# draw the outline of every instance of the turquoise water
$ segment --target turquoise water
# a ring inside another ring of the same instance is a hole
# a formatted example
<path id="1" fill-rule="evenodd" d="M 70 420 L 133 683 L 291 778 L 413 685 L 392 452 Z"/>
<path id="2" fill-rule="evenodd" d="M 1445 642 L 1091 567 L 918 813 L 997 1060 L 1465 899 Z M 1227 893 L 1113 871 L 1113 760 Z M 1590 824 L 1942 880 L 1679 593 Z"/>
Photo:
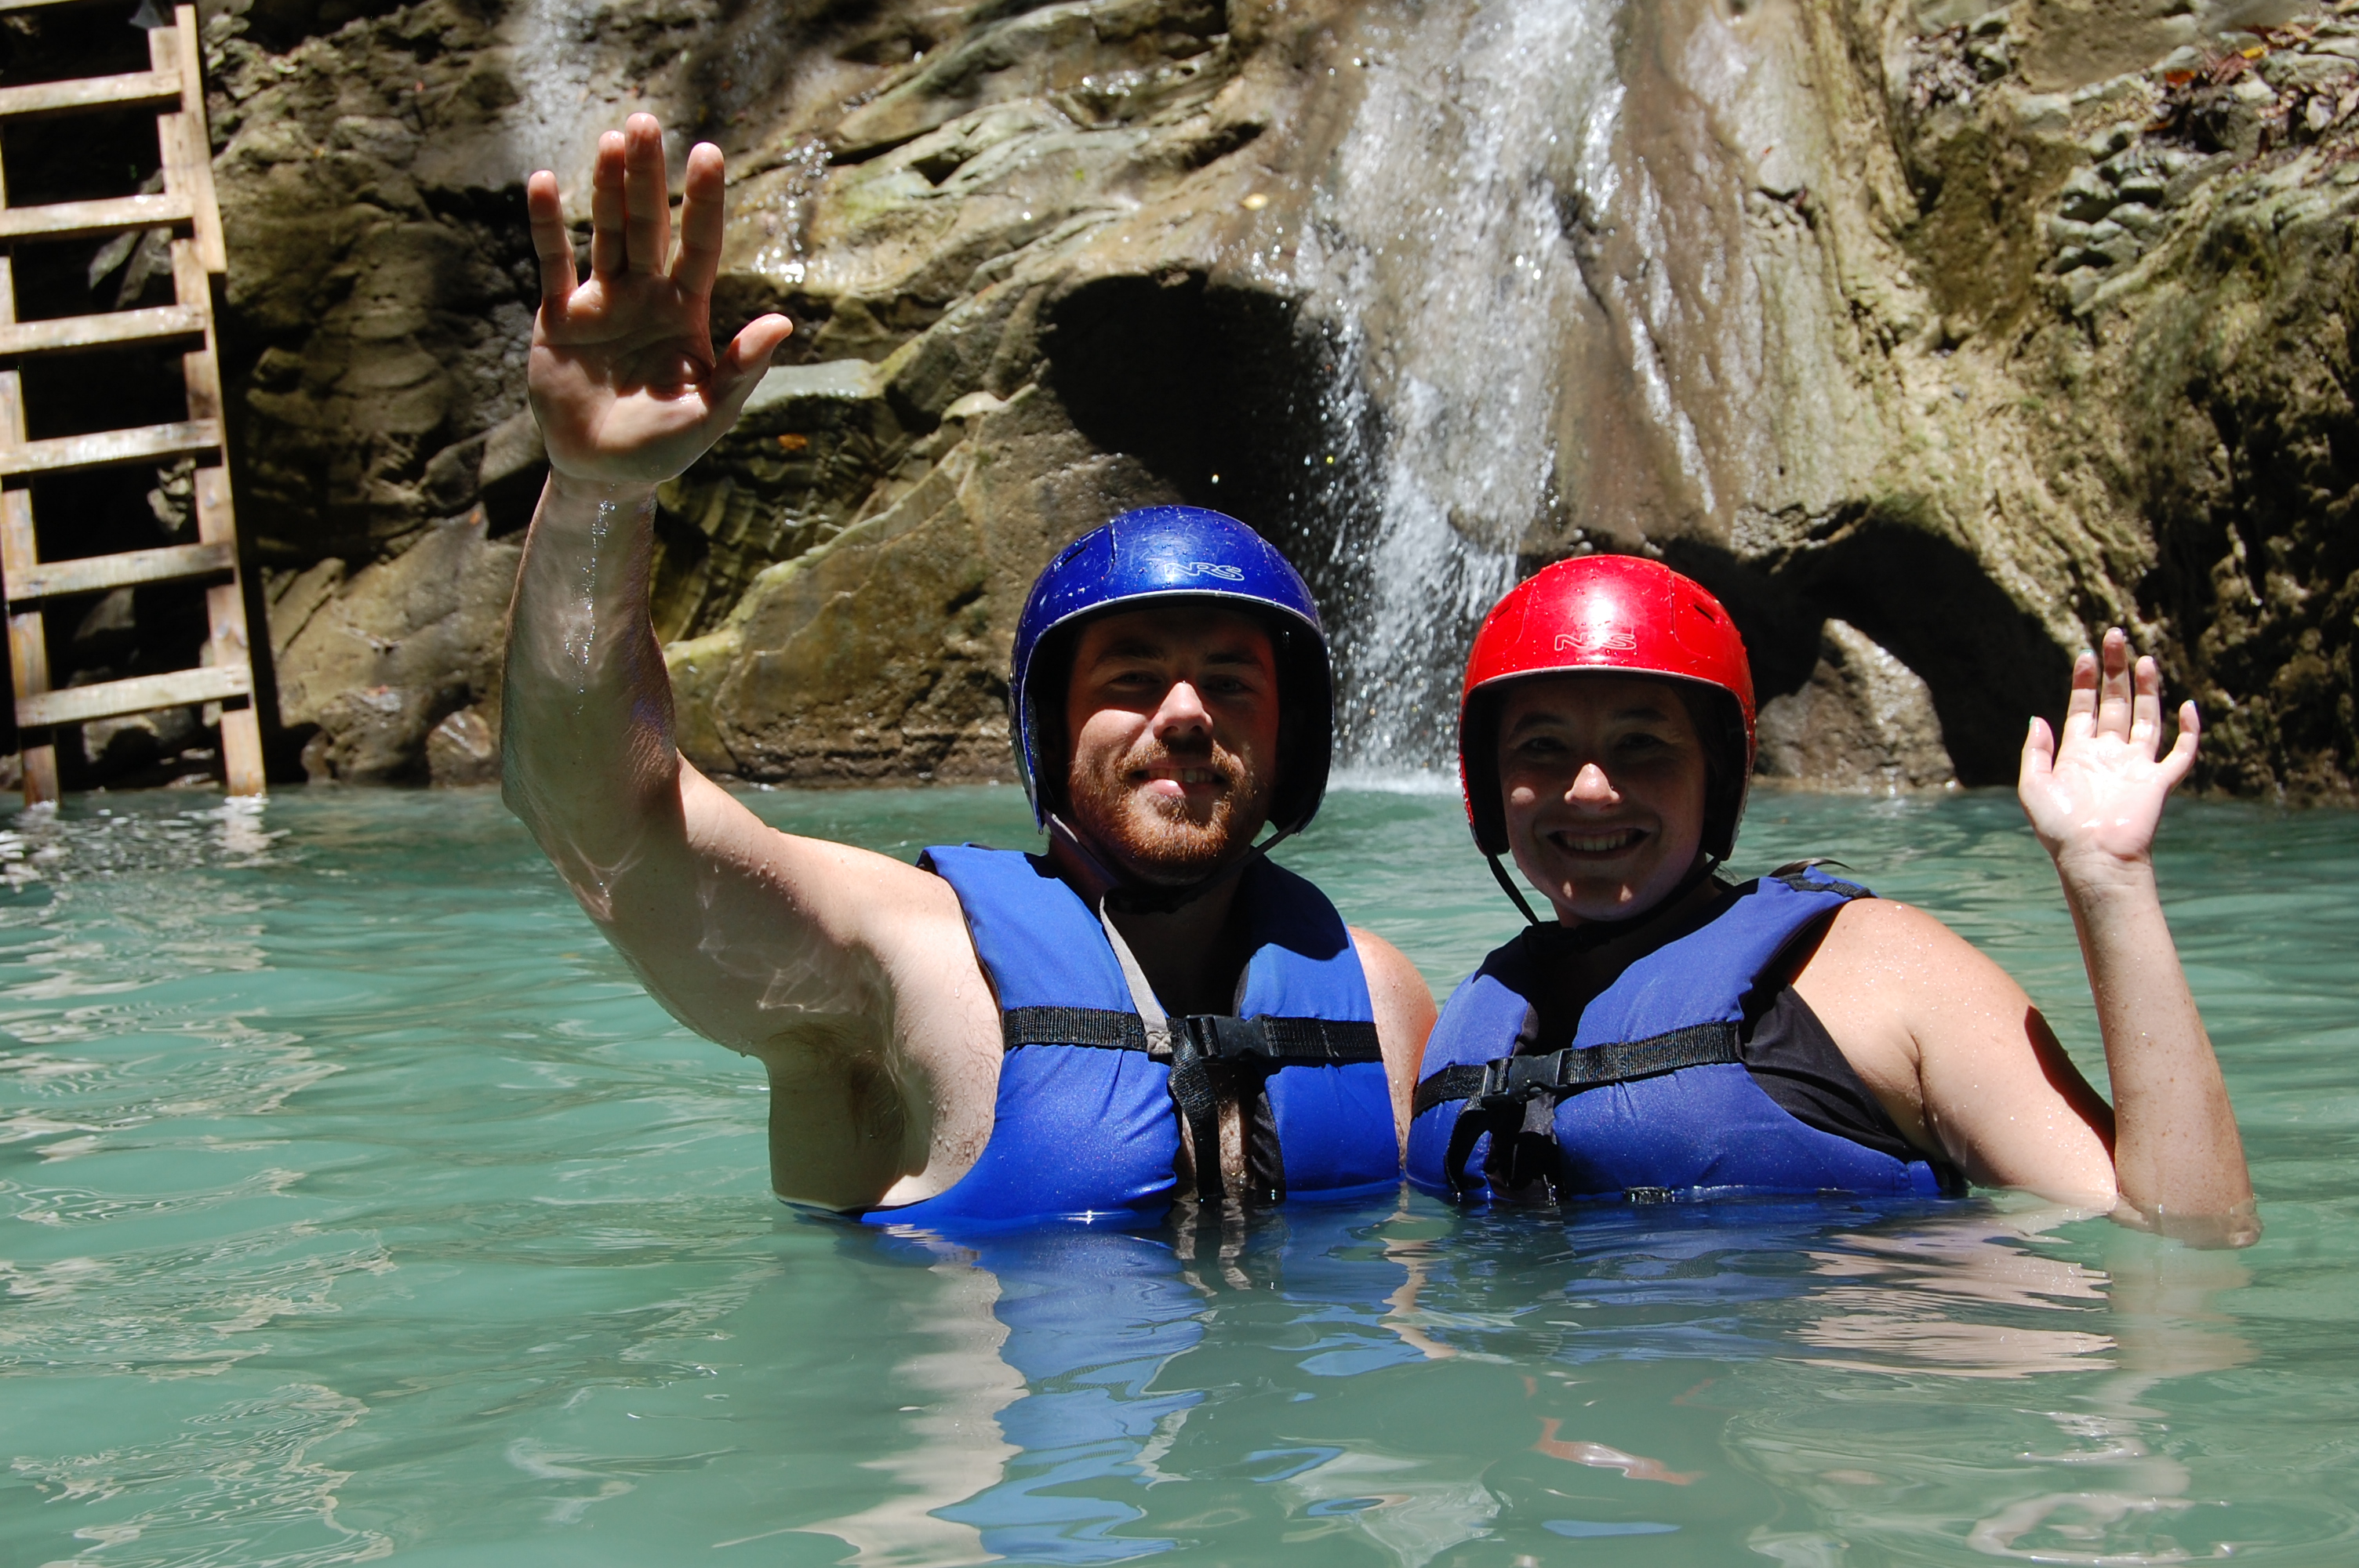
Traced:
<path id="1" fill-rule="evenodd" d="M 1159 1553 L 1185 1563 L 1777 1564 L 2351 1561 L 2359 1552 L 2359 1296 L 2354 1279 L 2359 816 L 2187 805 L 2168 826 L 2165 892 L 2242 1114 L 2269 1230 L 2245 1253 L 2201 1253 L 2007 1196 L 1916 1210 L 1770 1205 L 1462 1218 L 1424 1198 L 1132 1236 L 1045 1236 L 965 1252 L 796 1217 L 767 1195 L 759 1072 L 680 1032 L 638 990 L 489 795 L 292 792 L 254 815 L 189 796 L 86 797 L 0 842 L 0 1563 L 1104 1563 Z M 1865 881 L 1936 910 L 2010 967 L 2093 1067 L 2092 1015 L 2052 876 L 2005 796 L 1885 804 L 1774 795 L 1756 802 L 1738 869 L 1836 852 Z M 1512 925 L 1444 796 L 1343 793 L 1284 856 L 1447 986 Z M 748 797 L 770 821 L 902 853 L 946 838 L 1028 843 L 1020 795 L 1006 789 Z"/>

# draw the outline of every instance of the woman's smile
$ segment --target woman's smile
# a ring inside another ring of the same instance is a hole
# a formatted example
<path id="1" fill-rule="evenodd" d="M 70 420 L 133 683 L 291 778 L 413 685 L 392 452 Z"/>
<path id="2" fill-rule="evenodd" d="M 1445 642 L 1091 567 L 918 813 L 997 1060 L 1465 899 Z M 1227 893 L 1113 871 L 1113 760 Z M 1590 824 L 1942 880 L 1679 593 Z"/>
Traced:
<path id="1" fill-rule="evenodd" d="M 1699 731 L 1674 683 L 1657 677 L 1582 674 L 1522 681 L 1506 693 L 1500 717 L 1500 777 L 1504 786 L 1507 838 L 1517 865 L 1568 924 L 1627 919 L 1653 908 L 1682 884 L 1699 856 L 1707 794 L 1707 766 Z"/>

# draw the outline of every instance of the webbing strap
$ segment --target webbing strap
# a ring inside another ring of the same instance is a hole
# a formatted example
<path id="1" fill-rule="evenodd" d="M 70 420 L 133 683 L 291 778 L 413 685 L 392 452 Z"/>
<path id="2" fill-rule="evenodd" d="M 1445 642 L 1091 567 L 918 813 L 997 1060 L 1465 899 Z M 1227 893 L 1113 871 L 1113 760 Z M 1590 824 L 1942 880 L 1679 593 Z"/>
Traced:
<path id="1" fill-rule="evenodd" d="M 1383 1060 L 1375 1028 L 1373 1022 L 1274 1016 L 1180 1015 L 1169 1020 L 1175 1050 L 1180 1039 L 1191 1043 L 1196 1056 L 1206 1061 L 1255 1062 L 1270 1068 L 1292 1065 L 1348 1065 Z M 1003 1014 L 1003 1044 L 1008 1049 L 1035 1044 L 1056 1044 L 1151 1051 L 1145 1023 L 1136 1012 L 1056 1006 L 1013 1008 Z"/>
<path id="2" fill-rule="evenodd" d="M 1136 1050 L 1170 1064 L 1169 1089 L 1177 1109 L 1189 1127 L 1196 1155 L 1196 1191 L 1201 1198 L 1217 1199 L 1223 1195 L 1217 1091 L 1212 1070 L 1214 1064 L 1231 1064 L 1262 1075 L 1294 1065 L 1342 1065 L 1383 1060 L 1373 1022 L 1273 1016 L 1180 1015 L 1169 1018 L 1169 1045 L 1159 1049 L 1151 1044 L 1144 1021 L 1134 1011 L 1054 1006 L 1009 1009 L 1002 1014 L 1004 1048 L 1046 1044 Z M 1283 1162 L 1264 1091 L 1249 1091 L 1249 1141 L 1247 1168 L 1256 1189 L 1275 1198 L 1284 1196 Z"/>
<path id="3" fill-rule="evenodd" d="M 1224 1195 L 1217 1095 L 1206 1057 L 1188 1034 L 1174 1031 L 1169 1088 L 1179 1112 L 1187 1124 L 1190 1135 L 1195 1191 L 1199 1199 L 1218 1199 Z"/>
<path id="4" fill-rule="evenodd" d="M 1553 1137 L 1525 1139 L 1536 1111 L 1552 1115 L 1534 1103 L 1543 1097 L 1572 1095 L 1599 1087 L 1658 1076 L 1685 1067 L 1739 1063 L 1737 1024 L 1723 1021 L 1686 1027 L 1635 1042 L 1611 1042 L 1593 1047 L 1566 1049 L 1546 1054 L 1503 1057 L 1480 1065 L 1462 1065 L 1442 1069 L 1419 1084 L 1413 1103 L 1413 1117 L 1451 1100 L 1466 1102 L 1452 1128 L 1443 1170 L 1453 1193 L 1462 1195 L 1470 1185 L 1465 1168 L 1484 1133 L 1493 1134 L 1494 1151 L 1506 1153 L 1510 1184 L 1549 1168 L 1557 1155 Z M 1534 1173 L 1519 1170 L 1536 1152 L 1541 1156 Z"/>
<path id="5" fill-rule="evenodd" d="M 1480 1065 L 1461 1065 L 1442 1069 L 1419 1084 L 1413 1102 L 1413 1116 L 1451 1101 L 1519 1102 L 1543 1093 L 1568 1094 L 1656 1076 L 1691 1066 L 1739 1063 L 1737 1024 L 1726 1021 L 1690 1026 L 1635 1042 L 1611 1042 L 1593 1047 L 1569 1048 L 1547 1054 L 1507 1056 Z"/>
<path id="6" fill-rule="evenodd" d="M 1383 1060 L 1377 1035 L 1373 1022 L 1261 1015 L 1247 1019 L 1221 1015 L 1184 1015 L 1169 1020 L 1175 1040 L 1185 1034 L 1210 1061 L 1255 1062 L 1268 1067 L 1305 1065 L 1348 1065 Z"/>
<path id="7" fill-rule="evenodd" d="M 1011 1009 L 1002 1014 L 1004 1048 L 1011 1050 L 1022 1045 L 1059 1044 L 1148 1051 L 1149 1044 L 1143 1020 L 1135 1012 L 1057 1006 L 1040 1006 Z"/>

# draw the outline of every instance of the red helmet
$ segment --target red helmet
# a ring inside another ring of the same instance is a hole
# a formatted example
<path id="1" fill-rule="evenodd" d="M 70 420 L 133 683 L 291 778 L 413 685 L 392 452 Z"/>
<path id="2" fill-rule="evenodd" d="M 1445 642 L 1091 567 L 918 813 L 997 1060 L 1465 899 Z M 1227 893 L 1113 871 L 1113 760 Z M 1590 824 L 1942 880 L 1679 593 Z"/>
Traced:
<path id="1" fill-rule="evenodd" d="M 1496 730 L 1501 691 L 1511 681 L 1535 676 L 1588 670 L 1662 676 L 1698 684 L 1716 694 L 1722 721 L 1702 737 L 1716 761 L 1701 848 L 1716 861 L 1729 855 L 1745 803 L 1755 755 L 1755 701 L 1746 651 L 1734 623 L 1720 602 L 1701 585 L 1657 562 L 1631 556 L 1597 555 L 1558 561 L 1516 587 L 1491 611 L 1474 638 L 1464 680 L 1460 714 L 1460 773 L 1467 814 L 1479 849 L 1494 858 L 1508 849 L 1497 762 Z"/>

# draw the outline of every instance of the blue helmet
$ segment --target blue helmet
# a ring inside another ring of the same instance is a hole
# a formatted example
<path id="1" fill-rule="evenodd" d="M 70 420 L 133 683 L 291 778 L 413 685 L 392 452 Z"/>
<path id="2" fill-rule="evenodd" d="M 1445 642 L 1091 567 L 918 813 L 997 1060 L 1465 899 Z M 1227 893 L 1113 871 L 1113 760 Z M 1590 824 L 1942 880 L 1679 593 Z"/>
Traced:
<path id="1" fill-rule="evenodd" d="M 1010 725 L 1017 768 L 1039 824 L 1062 806 L 1063 778 L 1056 758 L 1043 773 L 1042 714 L 1060 715 L 1072 631 L 1094 615 L 1168 600 L 1198 599 L 1256 613 L 1268 626 L 1278 669 L 1282 752 L 1270 820 L 1282 834 L 1298 831 L 1314 816 L 1327 784 L 1332 751 L 1333 697 L 1328 650 L 1318 610 L 1303 579 L 1275 548 L 1241 522 L 1218 512 L 1190 506 L 1157 506 L 1125 512 L 1067 546 L 1041 573 L 1027 597 L 1016 631 L 1010 685 Z"/>

